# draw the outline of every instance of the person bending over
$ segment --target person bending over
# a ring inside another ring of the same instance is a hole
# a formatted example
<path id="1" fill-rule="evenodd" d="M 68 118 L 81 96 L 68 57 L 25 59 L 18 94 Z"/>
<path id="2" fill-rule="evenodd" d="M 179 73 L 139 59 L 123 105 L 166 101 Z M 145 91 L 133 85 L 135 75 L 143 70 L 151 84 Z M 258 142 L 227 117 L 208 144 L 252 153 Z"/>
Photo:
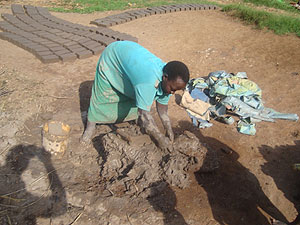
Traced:
<path id="1" fill-rule="evenodd" d="M 95 129 L 96 123 L 104 124 L 124 122 L 138 119 L 138 123 L 144 130 L 148 134 L 155 139 L 159 147 L 163 149 L 170 150 L 174 139 L 174 135 L 168 113 L 168 102 L 170 97 L 175 91 L 184 89 L 189 79 L 189 71 L 187 66 L 183 63 L 179 61 L 171 61 L 166 63 L 142 46 L 134 42 L 128 41 L 118 41 L 112 43 L 105 48 L 100 57 L 97 65 L 95 79 L 93 85 L 86 127 L 84 132 L 81 138 L 81 142 L 89 143 Z M 160 132 L 150 112 L 151 107 L 154 101 L 156 101 L 156 108 L 159 116 L 166 131 L 166 136 Z"/>

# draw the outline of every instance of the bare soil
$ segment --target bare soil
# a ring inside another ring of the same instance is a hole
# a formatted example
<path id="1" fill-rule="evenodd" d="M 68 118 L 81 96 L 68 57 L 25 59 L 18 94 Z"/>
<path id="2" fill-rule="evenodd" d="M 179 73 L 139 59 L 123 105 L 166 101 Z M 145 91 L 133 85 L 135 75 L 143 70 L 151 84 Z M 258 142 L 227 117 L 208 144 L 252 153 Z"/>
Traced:
<path id="1" fill-rule="evenodd" d="M 13 214 L 9 213 L 16 200 L 4 198 L 6 191 L 26 190 L 27 197 L 32 198 L 36 193 L 34 203 L 43 196 L 43 201 L 48 202 L 42 194 L 48 190 L 49 182 L 46 175 L 55 168 L 59 174 L 53 178 L 58 188 L 64 188 L 66 194 L 56 194 L 67 200 L 59 206 L 67 207 L 58 213 L 38 213 L 26 216 L 26 223 L 19 222 L 18 224 L 55 224 L 97 224 L 101 217 L 91 217 L 91 212 L 100 212 L 109 220 L 98 224 L 209 224 L 248 225 L 269 224 L 272 217 L 293 221 L 299 213 L 299 172 L 293 170 L 292 165 L 300 161 L 299 137 L 300 131 L 299 122 L 278 120 L 274 123 L 262 122 L 256 124 L 257 132 L 255 136 L 249 136 L 237 133 L 236 124 L 228 125 L 214 121 L 212 128 L 200 129 L 193 127 L 185 110 L 176 104 L 174 95 L 169 103 L 169 113 L 176 136 L 187 130 L 195 134 L 200 141 L 216 151 L 220 160 L 220 168 L 212 173 L 190 173 L 190 185 L 182 189 L 171 186 L 149 201 L 149 207 L 144 210 L 133 199 L 119 200 L 113 204 L 91 194 L 100 194 L 104 191 L 99 186 L 97 191 L 99 148 L 98 141 L 104 133 L 112 129 L 107 126 L 98 126 L 92 146 L 86 147 L 81 146 L 78 141 L 83 129 L 84 113 L 87 109 L 90 90 L 94 77 L 98 56 L 66 63 L 43 64 L 30 53 L 6 41 L 0 40 L 0 90 L 6 91 L 0 98 L 0 162 L 1 180 L 7 179 L 10 190 L 2 189 L 0 199 L 2 221 L 14 221 Z M 290 35 L 278 36 L 266 30 L 258 30 L 243 24 L 219 11 L 192 11 L 150 16 L 112 27 L 113 30 L 127 33 L 138 38 L 139 43 L 164 60 L 181 60 L 189 66 L 192 78 L 207 76 L 209 72 L 220 70 L 236 73 L 240 71 L 247 72 L 249 79 L 257 83 L 262 90 L 265 106 L 285 113 L 300 113 L 299 95 L 300 67 L 300 38 Z M 11 157 L 22 157 L 10 153 L 26 145 L 41 147 L 41 127 L 49 120 L 63 121 L 71 126 L 70 144 L 66 153 L 62 158 L 47 158 L 46 162 L 30 155 L 20 173 L 14 172 L 15 180 L 9 177 L 10 171 L 17 169 L 9 164 Z M 92 20 L 119 12 L 104 12 L 106 13 L 81 14 L 51 13 L 70 22 L 86 25 Z M 76 195 L 81 195 L 80 200 L 93 199 L 97 203 L 82 202 L 76 203 Z M 8 6 L 0 8 L 0 12 L 11 13 Z M 43 180 L 39 178 L 37 171 L 44 174 Z M 73 174 L 77 174 L 76 178 L 68 179 Z M 158 117 L 153 112 L 161 129 Z M 84 168 L 81 175 L 78 170 Z M 133 209 L 129 215 L 128 208 Z M 23 205 L 22 212 L 26 210 Z M 135 210 L 139 215 L 134 214 Z"/>

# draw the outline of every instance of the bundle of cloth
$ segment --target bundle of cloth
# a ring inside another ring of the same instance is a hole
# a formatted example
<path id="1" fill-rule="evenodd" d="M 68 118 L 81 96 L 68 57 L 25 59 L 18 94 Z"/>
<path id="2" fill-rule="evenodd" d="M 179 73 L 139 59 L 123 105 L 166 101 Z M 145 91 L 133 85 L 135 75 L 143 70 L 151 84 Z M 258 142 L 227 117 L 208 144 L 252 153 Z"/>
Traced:
<path id="1" fill-rule="evenodd" d="M 194 125 L 200 128 L 204 128 L 211 127 L 213 124 L 209 122 L 211 118 L 229 124 L 234 124 L 234 119 L 231 114 L 238 116 L 237 129 L 240 133 L 251 135 L 255 135 L 256 132 L 255 123 L 262 121 L 274 122 L 275 119 L 283 119 L 297 121 L 299 118 L 297 114 L 282 113 L 278 112 L 273 109 L 264 107 L 262 99 L 262 92 L 258 85 L 252 81 L 248 79 L 246 72 L 239 72 L 235 74 L 224 71 L 210 72 L 207 78 L 197 78 L 189 80 L 181 100 L 180 105 L 185 108 Z"/>

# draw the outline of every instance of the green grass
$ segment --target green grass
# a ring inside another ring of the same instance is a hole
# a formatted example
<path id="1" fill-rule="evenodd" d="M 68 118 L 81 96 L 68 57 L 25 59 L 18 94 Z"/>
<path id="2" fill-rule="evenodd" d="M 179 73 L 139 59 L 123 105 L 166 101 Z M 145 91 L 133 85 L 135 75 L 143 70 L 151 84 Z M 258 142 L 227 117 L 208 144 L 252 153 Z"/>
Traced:
<path id="1" fill-rule="evenodd" d="M 208 3 L 212 4 L 213 3 L 208 1 L 202 0 L 204 1 L 190 0 L 164 0 L 166 1 L 158 0 L 113 0 L 115 1 L 107 0 L 64 0 L 66 7 L 54 7 L 50 10 L 61 12 L 68 12 L 87 13 L 91 13 L 97 11 L 123 10 L 133 8 L 140 8 L 165 5 L 174 4 L 196 3 L 201 4 L 208 4 Z"/>
<path id="2" fill-rule="evenodd" d="M 231 14 L 241 19 L 249 24 L 255 24 L 259 29 L 266 28 L 273 30 L 277 34 L 284 34 L 293 33 L 300 37 L 300 18 L 297 18 L 278 14 L 270 13 L 271 12 L 262 11 L 250 8 L 242 5 L 235 4 L 231 5 L 224 6 L 223 10 L 227 12 L 231 12 Z"/>
<path id="3" fill-rule="evenodd" d="M 291 1 L 289 1 L 287 2 L 283 0 L 243 0 L 243 2 L 247 3 L 251 3 L 257 6 L 265 6 L 271 8 L 282 9 L 280 10 L 291 11 L 293 12 L 298 11 L 288 3 Z"/>

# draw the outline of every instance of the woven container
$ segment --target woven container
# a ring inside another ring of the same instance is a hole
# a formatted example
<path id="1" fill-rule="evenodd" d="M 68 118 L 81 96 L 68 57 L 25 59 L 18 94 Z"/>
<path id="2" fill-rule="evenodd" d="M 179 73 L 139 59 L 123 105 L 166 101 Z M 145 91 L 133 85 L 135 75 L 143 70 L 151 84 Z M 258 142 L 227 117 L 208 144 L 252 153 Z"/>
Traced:
<path id="1" fill-rule="evenodd" d="M 50 121 L 44 125 L 42 135 L 42 144 L 46 151 L 50 152 L 51 154 L 56 155 L 63 156 L 67 148 L 70 130 L 70 126 L 61 122 L 55 121 Z"/>

